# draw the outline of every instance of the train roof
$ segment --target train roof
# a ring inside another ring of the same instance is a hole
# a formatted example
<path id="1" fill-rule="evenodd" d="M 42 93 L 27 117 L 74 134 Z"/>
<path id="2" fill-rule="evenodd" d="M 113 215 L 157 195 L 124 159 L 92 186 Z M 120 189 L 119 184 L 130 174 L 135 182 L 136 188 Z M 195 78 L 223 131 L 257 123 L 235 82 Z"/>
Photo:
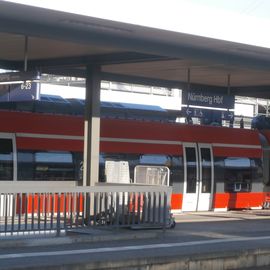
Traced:
<path id="1" fill-rule="evenodd" d="M 0 102 L 0 109 L 4 110 L 19 111 L 38 113 L 50 113 L 69 115 L 83 115 L 85 102 L 83 99 L 71 98 L 62 98 L 61 96 L 53 95 L 41 95 L 40 100 L 24 101 L 20 101 Z M 170 121 L 175 121 L 177 117 L 181 112 L 179 111 L 173 111 L 167 110 L 159 106 L 153 105 L 138 104 L 118 102 L 113 102 L 101 101 L 101 117 L 107 117 L 129 119 L 140 119 Z"/>

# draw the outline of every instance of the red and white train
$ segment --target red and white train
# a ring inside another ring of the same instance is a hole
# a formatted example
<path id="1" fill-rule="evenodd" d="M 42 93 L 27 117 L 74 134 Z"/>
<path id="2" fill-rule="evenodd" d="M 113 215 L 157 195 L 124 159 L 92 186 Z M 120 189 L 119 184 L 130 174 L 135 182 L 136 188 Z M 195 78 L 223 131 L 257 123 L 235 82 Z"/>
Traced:
<path id="1" fill-rule="evenodd" d="M 129 175 L 132 182 L 134 178 L 134 170 L 137 165 L 155 165 L 168 167 L 170 171 L 170 184 L 173 188 L 172 201 L 172 211 L 199 211 L 256 208 L 260 208 L 267 204 L 270 198 L 269 163 L 269 153 L 270 131 L 260 132 L 256 130 L 238 129 L 222 127 L 182 124 L 178 123 L 135 120 L 113 119 L 101 118 L 101 124 L 99 181 L 106 181 L 106 161 L 125 161 L 128 165 Z M 36 186 L 40 185 L 63 186 L 72 186 L 79 185 L 82 180 L 81 168 L 83 157 L 83 120 L 81 116 L 2 110 L 0 114 L 0 185 L 6 185 L 14 181 L 18 184 Z"/>

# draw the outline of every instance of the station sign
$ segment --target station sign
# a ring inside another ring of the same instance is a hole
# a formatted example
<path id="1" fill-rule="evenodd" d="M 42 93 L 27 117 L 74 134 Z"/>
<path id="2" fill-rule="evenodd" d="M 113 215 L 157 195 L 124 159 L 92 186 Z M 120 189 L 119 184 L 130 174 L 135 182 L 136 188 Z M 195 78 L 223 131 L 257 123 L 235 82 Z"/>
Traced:
<path id="1" fill-rule="evenodd" d="M 38 82 L 28 81 L 24 83 L 6 84 L 0 84 L 0 102 L 18 101 L 22 101 L 37 100 L 39 91 Z"/>
<path id="2" fill-rule="evenodd" d="M 190 90 L 188 91 L 183 91 L 182 94 L 182 103 L 188 105 L 200 106 L 205 107 L 211 107 L 229 109 L 233 109 L 234 107 L 234 96 L 228 95 L 216 94 L 216 93 L 200 91 L 196 90 Z"/>
<path id="3" fill-rule="evenodd" d="M 213 122 L 214 121 L 219 121 L 223 120 L 232 121 L 234 118 L 234 112 L 226 110 L 227 111 L 219 110 L 215 110 L 198 108 L 188 107 L 183 107 L 182 109 L 182 113 L 185 115 L 190 117 L 201 118 L 205 119 L 205 121 Z"/>
<path id="4" fill-rule="evenodd" d="M 39 83 L 40 77 L 38 72 L 9 72 L 0 74 L 0 102 L 19 101 L 23 101 L 36 100 L 39 95 Z"/>

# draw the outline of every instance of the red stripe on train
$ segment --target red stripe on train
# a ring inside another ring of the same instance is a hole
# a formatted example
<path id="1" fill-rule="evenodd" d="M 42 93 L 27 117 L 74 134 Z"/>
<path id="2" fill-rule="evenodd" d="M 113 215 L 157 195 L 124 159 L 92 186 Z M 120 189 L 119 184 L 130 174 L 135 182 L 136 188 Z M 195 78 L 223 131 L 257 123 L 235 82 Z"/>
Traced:
<path id="1" fill-rule="evenodd" d="M 159 140 L 177 141 L 186 142 L 215 143 L 249 145 L 260 145 L 260 143 L 258 131 L 243 129 L 235 129 L 231 128 L 193 125 L 189 125 L 173 123 L 148 122 L 138 121 L 133 121 L 114 119 L 102 119 L 101 124 L 101 137 L 122 138 L 129 138 Z"/>
<path id="2" fill-rule="evenodd" d="M 17 201 L 17 208 L 22 209 L 22 213 L 25 213 L 27 205 L 27 209 L 28 213 L 37 212 L 38 208 L 38 205 L 40 205 L 40 211 L 44 211 L 45 201 L 47 206 L 47 211 L 52 211 L 53 208 L 55 212 L 58 210 L 58 204 L 60 207 L 60 211 L 63 212 L 65 208 L 74 211 L 82 211 L 83 207 L 83 196 L 80 195 L 78 196 L 67 195 L 66 197 L 62 194 L 60 195 L 60 199 L 59 203 L 57 195 L 41 195 L 39 201 L 37 195 L 33 196 L 29 195 L 27 204 L 26 201 L 26 197 L 23 193 L 22 199 Z M 249 193 L 220 193 L 214 194 L 213 199 L 213 209 L 248 209 L 254 207 L 261 207 L 263 203 L 266 199 L 269 193 L 256 193 L 253 192 Z M 171 201 L 171 210 L 181 210 L 183 198 L 183 194 L 172 194 Z M 77 209 L 69 209 L 70 200 L 77 200 Z M 135 210 L 139 202 L 138 200 L 135 200 Z M 143 200 L 141 197 L 140 201 L 141 207 L 143 203 Z"/>
<path id="3" fill-rule="evenodd" d="M 217 193 L 213 195 L 213 200 L 212 207 L 209 208 L 218 209 L 248 209 L 254 207 L 261 207 L 266 200 L 267 200 L 269 193 L 259 192 L 251 192 L 243 193 L 245 192 L 241 192 L 237 193 Z M 174 210 L 181 210 L 182 208 L 183 194 L 172 194 L 171 201 L 171 208 Z"/>
<path id="4" fill-rule="evenodd" d="M 29 133 L 52 134 L 64 135 L 83 136 L 83 119 L 82 117 L 67 115 L 61 115 L 40 113 L 20 112 L 1 111 L 0 115 L 1 129 L 2 132 L 20 133 Z"/>
<path id="5" fill-rule="evenodd" d="M 130 120 L 107 119 L 101 119 L 101 137 L 140 139 L 160 140 L 190 142 L 213 143 L 253 145 L 260 145 L 259 136 L 258 131 L 242 129 L 237 129 L 217 127 L 193 125 L 189 125 L 172 123 L 149 122 Z M 20 133 L 18 132 L 27 133 L 51 134 L 79 136 L 83 136 L 83 117 L 64 115 L 55 115 L 35 113 L 1 111 L 0 115 L 1 127 L 2 132 Z"/>
<path id="6" fill-rule="evenodd" d="M 227 147 L 213 147 L 213 154 L 214 156 L 225 157 L 245 157 L 260 158 L 262 155 L 262 150 L 260 149 L 245 148 Z M 241 147 L 240 145 L 239 147 Z"/>
<path id="7" fill-rule="evenodd" d="M 83 141 L 77 140 L 70 140 L 52 139 L 32 138 L 17 137 L 16 144 L 17 142 L 17 148 L 23 150 L 44 150 L 51 151 L 49 150 L 62 151 L 75 151 L 82 152 L 83 150 Z"/>
<path id="8" fill-rule="evenodd" d="M 117 153 L 142 153 L 161 154 L 182 155 L 183 151 L 181 145 L 154 144 L 140 143 L 135 143 L 113 142 L 100 142 L 100 152 Z M 20 149 L 25 150 L 29 149 L 34 150 L 47 150 L 64 151 L 72 151 L 83 152 L 83 140 L 75 140 L 63 139 L 65 140 L 58 139 L 38 138 L 18 137 L 16 143 L 17 141 L 17 148 Z"/>
<path id="9" fill-rule="evenodd" d="M 171 199 L 171 209 L 174 210 L 182 209 L 182 206 L 183 194 L 172 194 Z"/>
<path id="10" fill-rule="evenodd" d="M 227 208 L 231 209 L 242 208 L 261 207 L 265 199 L 265 197 L 266 193 L 260 192 L 250 192 L 246 193 L 242 192 L 237 192 L 239 193 L 218 193 L 214 194 L 213 201 L 213 208 Z"/>
<path id="11" fill-rule="evenodd" d="M 140 143 L 112 142 L 101 142 L 100 152 L 117 153 L 138 153 L 145 154 L 143 153 L 156 154 L 165 154 L 178 155 L 182 155 L 183 151 L 182 146 L 180 145 L 155 144 Z"/>

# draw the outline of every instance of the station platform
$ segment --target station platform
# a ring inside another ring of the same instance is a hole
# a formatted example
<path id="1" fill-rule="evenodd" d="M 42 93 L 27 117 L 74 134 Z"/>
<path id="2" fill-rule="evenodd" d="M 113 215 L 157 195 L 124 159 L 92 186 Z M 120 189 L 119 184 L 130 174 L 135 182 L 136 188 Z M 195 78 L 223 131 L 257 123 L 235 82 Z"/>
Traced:
<path id="1" fill-rule="evenodd" d="M 27 239 L 23 237 L 8 239 L 0 239 L 0 269 L 49 269 L 97 269 L 221 269 L 258 269 L 269 269 L 270 265 L 270 210 L 248 210 L 244 211 L 181 213 L 175 216 L 177 224 L 175 229 L 161 230 L 149 230 L 111 229 L 107 228 L 101 229 L 79 229 L 70 231 L 65 235 L 58 237 L 39 235 L 35 235 Z"/>

